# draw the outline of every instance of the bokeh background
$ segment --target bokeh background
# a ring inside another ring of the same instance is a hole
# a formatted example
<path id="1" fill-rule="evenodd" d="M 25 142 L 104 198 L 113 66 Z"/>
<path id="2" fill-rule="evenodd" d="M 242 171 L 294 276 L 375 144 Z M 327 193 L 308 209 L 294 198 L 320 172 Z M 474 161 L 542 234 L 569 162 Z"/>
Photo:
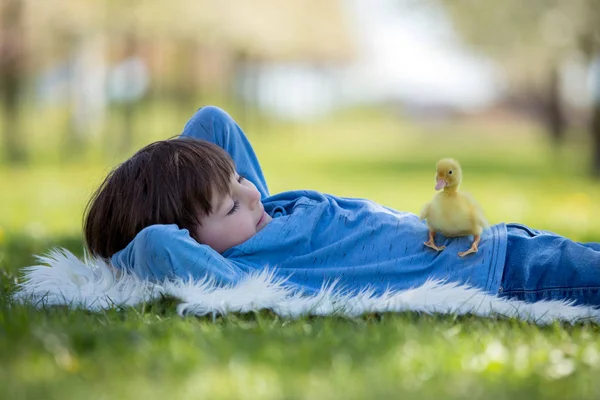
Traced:
<path id="1" fill-rule="evenodd" d="M 534 399 L 599 398 L 600 333 L 597 325 L 539 327 L 517 321 L 409 314 L 340 318 L 309 318 L 291 321 L 266 313 L 200 318 L 180 318 L 169 301 L 95 313 L 55 308 L 41 311 L 13 304 L 8 298 L 20 280 L 20 268 L 37 263 L 34 257 L 60 245 L 82 257 L 81 223 L 86 203 L 108 172 L 145 144 L 179 134 L 188 118 L 202 105 L 220 105 L 238 121 L 255 147 L 272 193 L 295 189 L 313 189 L 341 196 L 369 198 L 392 208 L 417 213 L 434 194 L 435 163 L 442 157 L 456 157 L 464 167 L 463 189 L 478 199 L 491 223 L 518 221 L 584 241 L 600 241 L 600 0 L 0 0 L 0 398 L 289 398 Z"/>
<path id="2" fill-rule="evenodd" d="M 464 165 L 464 188 L 478 198 L 492 223 L 519 221 L 584 240 L 600 240 L 600 0 L 490 1 L 448 0 L 222 0 L 123 1 L 113 0 L 1 0 L 0 9 L 0 246 L 12 237 L 46 239 L 48 246 L 64 237 L 80 240 L 82 213 L 91 194 L 109 170 L 148 142 L 177 135 L 193 112 L 202 105 L 215 104 L 227 110 L 246 131 L 262 161 L 272 192 L 302 188 L 315 189 L 340 195 L 369 198 L 395 208 L 416 213 L 432 195 L 434 166 L 439 157 L 456 157 Z"/>

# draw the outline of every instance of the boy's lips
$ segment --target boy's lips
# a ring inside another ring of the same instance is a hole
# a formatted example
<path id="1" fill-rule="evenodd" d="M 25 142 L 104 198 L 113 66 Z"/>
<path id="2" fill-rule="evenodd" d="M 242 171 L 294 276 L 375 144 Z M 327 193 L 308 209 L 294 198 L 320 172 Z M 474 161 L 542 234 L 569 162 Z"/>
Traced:
<path id="1" fill-rule="evenodd" d="M 261 227 L 261 225 L 265 219 L 266 215 L 266 213 L 263 208 L 262 214 L 258 222 L 257 223 L 256 227 L 259 228 Z"/>

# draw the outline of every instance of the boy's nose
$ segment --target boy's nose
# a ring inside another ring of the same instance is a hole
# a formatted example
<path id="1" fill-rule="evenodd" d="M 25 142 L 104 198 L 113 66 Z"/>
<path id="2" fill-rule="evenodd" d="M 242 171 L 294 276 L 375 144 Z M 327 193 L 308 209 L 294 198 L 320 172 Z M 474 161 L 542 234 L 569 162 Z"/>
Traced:
<path id="1" fill-rule="evenodd" d="M 247 188 L 247 198 L 249 202 L 249 207 L 252 211 L 256 207 L 260 200 L 260 194 L 257 189 L 253 188 Z"/>

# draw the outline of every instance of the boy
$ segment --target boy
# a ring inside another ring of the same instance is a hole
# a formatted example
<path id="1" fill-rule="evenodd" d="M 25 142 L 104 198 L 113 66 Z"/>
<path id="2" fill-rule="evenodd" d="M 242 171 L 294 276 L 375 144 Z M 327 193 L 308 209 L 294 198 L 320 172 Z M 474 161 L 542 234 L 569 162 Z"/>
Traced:
<path id="1" fill-rule="evenodd" d="M 221 284 L 234 284 L 246 274 L 267 268 L 294 290 L 312 293 L 335 282 L 337 289 L 354 292 L 370 289 L 376 294 L 419 286 L 429 279 L 438 279 L 470 285 L 489 292 L 531 301 L 547 299 L 572 300 L 577 303 L 600 305 L 600 244 L 579 244 L 552 233 L 537 231 L 518 224 L 497 224 L 484 231 L 478 252 L 463 259 L 456 254 L 469 245 L 469 238 L 445 239 L 443 243 L 448 248 L 441 252 L 430 251 L 422 245 L 429 232 L 426 226 L 415 214 L 395 211 L 364 199 L 342 198 L 313 191 L 290 191 L 271 196 L 256 156 L 243 131 L 227 113 L 215 107 L 203 107 L 188 121 L 180 138 L 158 142 L 145 147 L 111 173 L 90 202 L 85 221 L 85 236 L 90 254 L 109 258 L 114 266 L 132 271 L 142 278 L 160 281 L 166 279 L 212 279 Z"/>

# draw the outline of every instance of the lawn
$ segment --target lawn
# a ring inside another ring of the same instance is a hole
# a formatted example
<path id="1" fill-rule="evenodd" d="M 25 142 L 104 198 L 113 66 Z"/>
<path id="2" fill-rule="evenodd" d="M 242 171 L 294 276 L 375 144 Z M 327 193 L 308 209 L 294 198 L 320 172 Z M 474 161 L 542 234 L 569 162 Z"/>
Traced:
<path id="1" fill-rule="evenodd" d="M 268 312 L 212 318 L 178 317 L 169 299 L 128 309 L 93 313 L 56 308 L 39 311 L 10 303 L 8 298 L 18 277 L 18 268 L 35 263 L 32 254 L 40 254 L 55 246 L 63 246 L 81 255 L 80 220 L 88 198 L 110 167 L 129 155 L 97 150 L 111 141 L 95 137 L 95 147 L 68 161 L 61 161 L 56 147 L 36 136 L 32 139 L 33 164 L 17 168 L 0 167 L 0 398 L 29 398 L 111 398 L 360 399 L 364 398 L 455 399 L 533 399 L 600 398 L 600 385 L 595 378 L 600 371 L 600 328 L 593 324 L 537 326 L 513 320 L 414 314 L 369 315 L 362 318 L 325 318 L 283 319 Z M 435 161 L 450 155 L 462 161 L 464 172 L 463 188 L 479 200 L 491 223 L 515 221 L 558 232 L 581 241 L 600 241 L 600 183 L 587 178 L 587 143 L 574 132 L 563 149 L 554 154 L 535 125 L 516 121 L 463 121 L 418 123 L 375 110 L 353 110 L 313 124 L 286 124 L 274 121 L 254 121 L 246 129 L 256 149 L 272 192 L 301 188 L 314 189 L 343 196 L 366 197 L 395 208 L 416 213 L 433 194 Z M 171 115 L 137 127 L 135 140 L 138 146 L 177 133 L 183 124 Z"/>

